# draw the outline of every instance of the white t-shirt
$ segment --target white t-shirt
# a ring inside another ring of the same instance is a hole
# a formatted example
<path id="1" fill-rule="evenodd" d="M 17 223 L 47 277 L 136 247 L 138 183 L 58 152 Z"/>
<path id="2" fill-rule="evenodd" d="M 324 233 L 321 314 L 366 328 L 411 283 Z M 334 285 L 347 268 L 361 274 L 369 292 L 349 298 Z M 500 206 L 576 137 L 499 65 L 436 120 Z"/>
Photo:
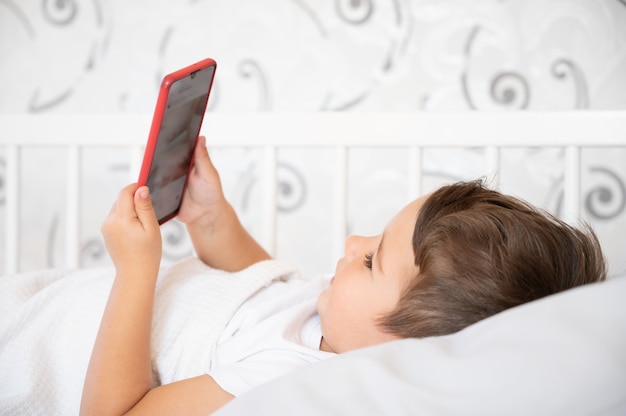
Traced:
<path id="1" fill-rule="evenodd" d="M 222 388 L 235 396 L 239 395 L 252 388 L 302 366 L 335 355 L 319 350 L 322 335 L 316 305 L 318 294 L 328 286 L 328 280 L 325 276 L 310 280 L 295 278 L 285 281 L 279 280 L 260 290 L 248 299 L 233 316 L 221 335 L 212 360 L 209 373 Z"/>

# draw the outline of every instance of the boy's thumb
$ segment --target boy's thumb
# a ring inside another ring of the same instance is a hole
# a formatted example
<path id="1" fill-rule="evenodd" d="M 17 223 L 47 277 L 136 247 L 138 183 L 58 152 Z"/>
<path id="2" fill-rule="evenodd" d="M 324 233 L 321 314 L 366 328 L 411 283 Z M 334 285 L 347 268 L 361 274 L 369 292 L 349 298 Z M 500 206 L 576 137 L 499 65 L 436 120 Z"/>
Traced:
<path id="1" fill-rule="evenodd" d="M 147 186 L 141 186 L 135 191 L 138 196 L 139 201 L 144 201 L 144 204 L 149 204 L 151 205 L 150 195 L 149 190 Z"/>
<path id="2" fill-rule="evenodd" d="M 194 163 L 195 167 L 200 171 L 202 176 L 203 173 L 208 174 L 207 170 L 214 169 L 206 146 L 206 140 L 204 136 L 200 136 L 196 145 Z"/>
<path id="3" fill-rule="evenodd" d="M 135 197 L 135 202 L 136 210 L 138 215 L 142 221 L 148 215 L 154 217 L 155 215 L 153 208 L 149 190 L 147 186 L 142 186 L 136 190 Z"/>

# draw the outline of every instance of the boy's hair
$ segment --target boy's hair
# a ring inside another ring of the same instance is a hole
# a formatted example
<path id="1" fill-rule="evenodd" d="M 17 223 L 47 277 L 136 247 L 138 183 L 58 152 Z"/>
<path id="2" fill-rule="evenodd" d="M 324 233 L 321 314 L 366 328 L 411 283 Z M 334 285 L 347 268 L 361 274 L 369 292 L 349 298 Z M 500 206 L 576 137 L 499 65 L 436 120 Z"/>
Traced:
<path id="1" fill-rule="evenodd" d="M 454 333 L 471 324 L 509 308 L 581 285 L 606 279 L 606 265 L 597 237 L 589 226 L 579 230 L 550 214 L 513 197 L 486 188 L 481 180 L 444 186 L 435 192 L 424 202 L 416 221 L 412 242 L 418 274 L 407 287 L 394 311 L 381 319 L 380 324 L 387 332 L 403 337 L 425 337 Z"/>

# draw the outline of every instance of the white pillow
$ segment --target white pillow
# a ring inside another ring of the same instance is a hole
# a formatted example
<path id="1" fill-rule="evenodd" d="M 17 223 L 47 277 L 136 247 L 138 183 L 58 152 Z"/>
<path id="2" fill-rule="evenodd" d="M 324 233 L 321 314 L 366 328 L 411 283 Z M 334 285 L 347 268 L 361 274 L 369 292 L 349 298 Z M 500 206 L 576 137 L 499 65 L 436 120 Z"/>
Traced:
<path id="1" fill-rule="evenodd" d="M 434 415 L 456 414 L 469 415 L 626 415 L 626 276 L 611 280 L 574 289 L 511 309 L 477 323 L 453 335 L 422 339 L 406 339 L 339 355 L 284 376 L 240 396 L 219 411 L 218 415 L 269 414 L 319 415 L 417 414 Z"/>

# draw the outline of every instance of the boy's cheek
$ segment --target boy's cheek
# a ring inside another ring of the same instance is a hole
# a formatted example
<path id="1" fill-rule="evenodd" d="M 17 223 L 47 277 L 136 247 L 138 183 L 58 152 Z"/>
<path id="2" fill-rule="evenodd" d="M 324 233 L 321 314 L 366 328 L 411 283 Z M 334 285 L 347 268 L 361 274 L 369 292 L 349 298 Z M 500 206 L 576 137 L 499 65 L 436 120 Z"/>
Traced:
<path id="1" fill-rule="evenodd" d="M 328 289 L 326 289 L 319 294 L 317 300 L 317 310 L 320 317 L 323 317 L 325 313 L 328 301 Z"/>

